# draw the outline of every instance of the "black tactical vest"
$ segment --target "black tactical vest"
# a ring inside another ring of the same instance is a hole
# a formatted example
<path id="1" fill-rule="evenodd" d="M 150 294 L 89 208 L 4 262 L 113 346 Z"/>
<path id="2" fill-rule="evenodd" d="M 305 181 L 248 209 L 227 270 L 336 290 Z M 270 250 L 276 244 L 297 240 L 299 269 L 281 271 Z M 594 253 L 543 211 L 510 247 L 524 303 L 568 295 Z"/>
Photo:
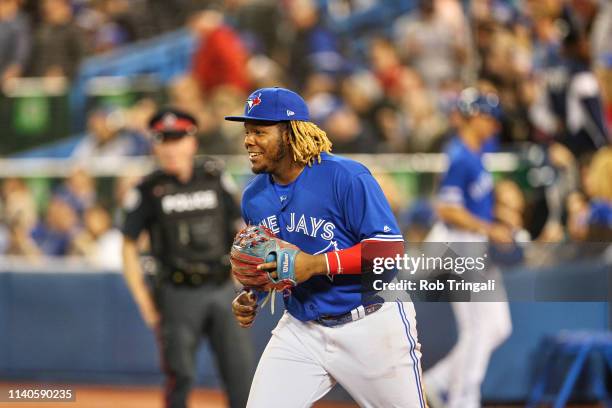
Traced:
<path id="1" fill-rule="evenodd" d="M 229 233 L 229 224 L 232 220 L 227 220 L 224 201 L 224 195 L 219 167 L 212 162 L 207 162 L 195 166 L 193 179 L 187 184 L 182 184 L 172 177 L 161 177 L 151 187 L 150 193 L 154 200 L 155 221 L 151 227 L 151 243 L 153 254 L 161 263 L 162 273 L 172 274 L 178 271 L 187 275 L 199 274 L 219 273 L 223 258 L 228 251 Z"/>

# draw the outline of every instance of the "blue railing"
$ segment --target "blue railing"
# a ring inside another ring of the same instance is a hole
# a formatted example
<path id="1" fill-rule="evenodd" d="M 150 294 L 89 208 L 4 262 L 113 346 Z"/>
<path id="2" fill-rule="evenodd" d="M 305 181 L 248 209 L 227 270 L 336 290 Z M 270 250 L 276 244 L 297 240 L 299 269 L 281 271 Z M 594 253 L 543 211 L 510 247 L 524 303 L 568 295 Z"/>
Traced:
<path id="1" fill-rule="evenodd" d="M 73 119 L 73 131 L 80 131 L 84 130 L 87 102 L 86 87 L 89 80 L 96 77 L 105 76 L 132 76 L 146 74 L 154 75 L 162 83 L 166 83 L 176 76 L 189 70 L 192 58 L 197 42 L 187 30 L 183 29 L 163 35 L 154 39 L 140 42 L 120 49 L 111 53 L 86 59 L 82 64 L 71 91 L 71 115 Z"/>

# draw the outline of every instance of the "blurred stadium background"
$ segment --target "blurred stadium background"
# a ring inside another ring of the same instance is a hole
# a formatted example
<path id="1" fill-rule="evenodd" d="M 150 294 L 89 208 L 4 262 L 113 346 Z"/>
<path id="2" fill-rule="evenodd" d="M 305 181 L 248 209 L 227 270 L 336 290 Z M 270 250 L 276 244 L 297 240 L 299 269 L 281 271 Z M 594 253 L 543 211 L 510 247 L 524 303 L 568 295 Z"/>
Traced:
<path id="1" fill-rule="evenodd" d="M 502 128 L 487 148 L 486 163 L 496 177 L 496 218 L 513 228 L 519 242 L 551 243 L 550 254 L 508 266 L 503 273 L 519 286 L 538 273 L 606 281 L 611 266 L 598 256 L 574 256 L 555 263 L 554 243 L 591 240 L 610 242 L 611 221 L 595 215 L 594 207 L 612 208 L 612 161 L 609 144 L 612 119 L 612 0 L 195 0 L 0 0 L 0 383 L 100 385 L 108 394 L 128 388 L 158 385 L 162 382 L 154 338 L 142 322 L 121 277 L 120 244 L 121 202 L 126 192 L 153 167 L 146 122 L 157 107 L 170 103 L 190 112 L 200 121 L 200 153 L 220 156 L 240 186 L 250 178 L 240 127 L 224 124 L 223 116 L 241 111 L 249 91 L 264 86 L 285 86 L 299 91 L 309 103 L 313 119 L 328 132 L 336 153 L 353 155 L 374 170 L 409 240 L 421 241 L 435 220 L 432 197 L 439 176 L 446 168 L 445 146 L 454 134 L 451 109 L 461 90 L 467 85 L 498 94 L 503 108 Z M 540 344 L 546 337 L 567 330 L 609 331 L 608 302 L 512 303 L 514 334 L 494 355 L 482 393 L 488 403 L 521 404 L 526 401 L 541 362 Z M 417 315 L 426 368 L 441 357 L 454 342 L 454 324 L 447 304 L 420 304 Z M 597 401 L 596 377 L 604 376 L 604 389 L 610 382 L 601 361 L 590 361 L 573 394 L 576 401 Z M 277 317 L 265 313 L 252 330 L 258 349 L 262 350 Z M 213 389 L 219 386 L 206 347 L 199 359 L 201 385 Z M 349 397 L 339 389 L 326 399 L 345 402 Z M 198 394 L 197 399 L 206 406 L 207 394 Z M 560 382 L 564 372 L 561 368 L 553 380 Z M 585 104 L 569 101 L 583 95 Z M 559 363 L 567 368 L 572 359 Z"/>

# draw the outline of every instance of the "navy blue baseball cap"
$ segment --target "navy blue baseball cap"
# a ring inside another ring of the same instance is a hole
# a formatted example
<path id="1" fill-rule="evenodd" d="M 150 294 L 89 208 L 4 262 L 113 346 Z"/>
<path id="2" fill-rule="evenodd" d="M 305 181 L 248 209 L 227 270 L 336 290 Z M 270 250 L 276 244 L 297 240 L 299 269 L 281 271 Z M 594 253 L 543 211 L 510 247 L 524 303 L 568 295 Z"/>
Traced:
<path id="1" fill-rule="evenodd" d="M 462 91 L 456 102 L 456 107 L 459 112 L 465 116 L 473 116 L 479 114 L 485 114 L 493 117 L 498 120 L 501 118 L 502 114 L 499 97 L 494 93 L 481 93 L 475 88 L 467 88 Z"/>
<path id="2" fill-rule="evenodd" d="M 246 102 L 243 116 L 226 116 L 224 120 L 241 122 L 252 121 L 277 122 L 294 120 L 299 121 L 310 121 L 308 108 L 303 98 L 293 91 L 283 88 L 275 87 L 273 88 L 262 88 L 255 91 L 249 96 Z"/>

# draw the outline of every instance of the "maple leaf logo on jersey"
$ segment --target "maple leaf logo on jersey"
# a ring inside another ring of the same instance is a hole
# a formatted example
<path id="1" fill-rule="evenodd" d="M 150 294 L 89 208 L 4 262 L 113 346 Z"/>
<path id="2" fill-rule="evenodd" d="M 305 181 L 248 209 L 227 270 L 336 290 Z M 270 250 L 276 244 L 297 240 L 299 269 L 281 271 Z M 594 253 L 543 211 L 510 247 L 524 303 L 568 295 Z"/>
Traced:
<path id="1" fill-rule="evenodd" d="M 260 98 L 261 94 L 260 92 L 258 95 L 253 98 L 249 98 L 247 101 L 248 108 L 248 112 L 250 112 L 254 107 L 259 105 L 262 103 L 262 99 Z"/>

